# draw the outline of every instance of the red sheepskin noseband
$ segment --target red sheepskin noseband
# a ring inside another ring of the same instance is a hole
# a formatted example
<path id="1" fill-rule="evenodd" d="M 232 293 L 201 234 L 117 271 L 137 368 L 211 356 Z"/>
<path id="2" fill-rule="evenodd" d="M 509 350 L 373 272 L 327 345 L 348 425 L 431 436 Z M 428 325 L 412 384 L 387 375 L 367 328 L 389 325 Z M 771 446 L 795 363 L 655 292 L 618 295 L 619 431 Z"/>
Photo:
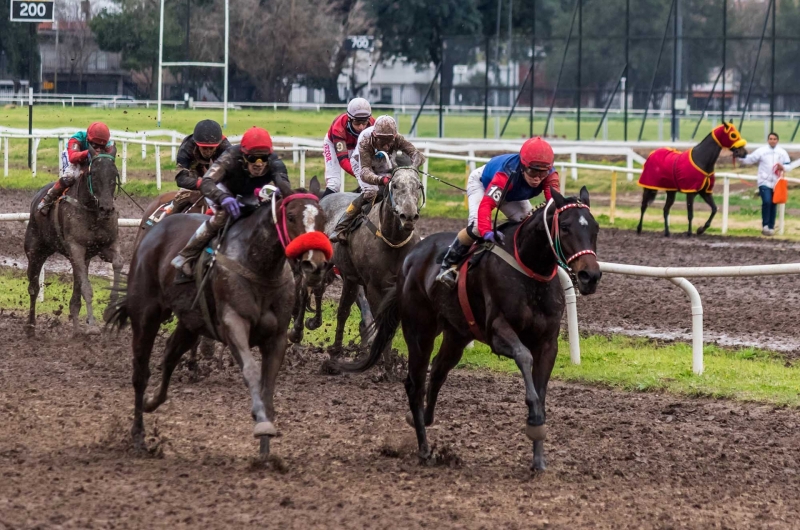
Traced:
<path id="1" fill-rule="evenodd" d="M 298 259 L 305 253 L 309 251 L 316 250 L 323 252 L 325 256 L 326 260 L 330 260 L 332 256 L 333 252 L 332 246 L 328 237 L 322 232 L 318 231 L 315 231 L 302 234 L 294 239 L 286 246 L 285 251 L 286 256 L 290 259 Z"/>

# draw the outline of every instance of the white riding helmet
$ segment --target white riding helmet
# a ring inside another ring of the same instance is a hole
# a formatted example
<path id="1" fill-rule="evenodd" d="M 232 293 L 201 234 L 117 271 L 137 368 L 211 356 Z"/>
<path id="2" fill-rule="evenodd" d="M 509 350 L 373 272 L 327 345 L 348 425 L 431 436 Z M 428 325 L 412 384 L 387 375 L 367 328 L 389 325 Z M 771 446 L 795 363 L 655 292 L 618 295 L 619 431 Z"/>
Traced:
<path id="1" fill-rule="evenodd" d="M 358 97 L 353 99 L 348 103 L 347 110 L 348 117 L 351 119 L 365 119 L 370 117 L 372 113 L 370 103 L 366 99 Z"/>

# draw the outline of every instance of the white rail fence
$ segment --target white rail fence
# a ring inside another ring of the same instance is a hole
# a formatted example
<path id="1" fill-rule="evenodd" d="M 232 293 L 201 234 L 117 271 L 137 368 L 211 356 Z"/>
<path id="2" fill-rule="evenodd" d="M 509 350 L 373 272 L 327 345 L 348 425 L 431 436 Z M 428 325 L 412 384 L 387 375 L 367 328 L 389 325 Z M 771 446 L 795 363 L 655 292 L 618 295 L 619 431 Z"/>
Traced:
<path id="1" fill-rule="evenodd" d="M 610 222 L 614 222 L 616 207 L 616 174 L 623 171 L 629 181 L 643 170 L 634 167 L 634 163 L 643 164 L 646 159 L 635 152 L 633 147 L 658 147 L 659 142 L 584 142 L 554 141 L 554 152 L 558 155 L 569 155 L 570 162 L 557 161 L 556 165 L 560 170 L 562 192 L 567 190 L 567 167 L 573 180 L 578 180 L 578 169 L 609 172 L 612 180 Z M 490 141 L 479 139 L 469 139 L 454 143 L 453 139 L 426 139 L 414 142 L 429 158 L 463 161 L 471 172 L 479 162 L 488 162 L 489 158 L 476 156 L 480 152 L 505 152 L 518 150 L 524 140 Z M 141 146 L 142 159 L 146 159 L 148 145 L 155 150 L 155 177 L 157 189 L 162 189 L 161 149 L 170 149 L 172 162 L 176 161 L 177 151 L 184 134 L 178 131 L 158 129 L 138 132 L 112 131 L 112 138 L 122 144 L 120 176 L 123 184 L 127 182 L 128 144 Z M 37 175 L 38 148 L 42 140 L 58 140 L 60 153 L 66 140 L 74 133 L 74 128 L 64 128 L 45 130 L 35 130 L 30 136 L 26 130 L 0 127 L 4 164 L 4 177 L 9 175 L 10 139 L 32 139 L 32 177 Z M 308 152 L 322 152 L 319 140 L 306 138 L 275 136 L 276 151 L 291 152 L 293 164 L 299 165 L 300 186 L 306 186 L 306 160 Z M 757 176 L 718 171 L 715 176 L 723 180 L 722 234 L 727 234 L 729 221 L 730 180 L 757 181 Z M 625 156 L 625 167 L 597 164 L 577 163 L 578 155 Z M 785 205 L 779 205 L 778 234 L 785 234 Z M 789 172 L 800 165 L 800 158 L 786 168 Z M 790 150 L 800 150 L 800 144 L 784 146 Z M 423 185 L 427 191 L 428 176 L 423 174 Z M 229 141 L 238 142 L 242 136 L 230 136 Z M 800 179 L 786 178 L 790 182 L 800 185 Z M 686 147 L 693 144 L 683 142 L 673 145 Z M 155 138 L 168 136 L 169 140 L 152 140 Z M 429 173 L 427 161 L 422 171 Z M 342 186 L 346 183 L 343 177 Z"/>
<path id="2" fill-rule="evenodd" d="M 682 289 L 690 299 L 692 324 L 692 371 L 699 376 L 704 372 L 703 346 L 703 309 L 702 300 L 698 291 L 686 278 L 746 277 L 800 274 L 800 263 L 741 266 L 695 267 L 654 267 L 602 262 L 599 262 L 600 270 L 605 273 L 609 273 L 645 277 L 662 278 L 668 280 Z M 575 364 L 580 364 L 580 342 L 577 317 L 576 295 L 569 276 L 559 267 L 559 279 L 565 291 L 567 310 L 568 337 L 571 361 Z"/>

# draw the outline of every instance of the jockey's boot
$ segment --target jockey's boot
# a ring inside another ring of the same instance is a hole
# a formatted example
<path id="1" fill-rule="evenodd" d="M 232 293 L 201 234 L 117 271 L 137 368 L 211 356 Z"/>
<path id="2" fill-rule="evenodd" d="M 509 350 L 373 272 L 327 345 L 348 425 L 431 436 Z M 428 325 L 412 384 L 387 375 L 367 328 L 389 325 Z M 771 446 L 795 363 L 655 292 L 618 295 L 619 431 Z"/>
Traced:
<path id="1" fill-rule="evenodd" d="M 193 269 L 194 261 L 208 244 L 214 236 L 214 232 L 208 227 L 208 221 L 205 221 L 195 232 L 185 246 L 175 258 L 171 261 L 171 265 L 183 273 L 186 277 L 191 278 L 194 274 Z"/>
<path id="2" fill-rule="evenodd" d="M 442 260 L 441 269 L 435 280 L 442 283 L 451 289 L 455 286 L 458 276 L 458 272 L 457 268 L 470 249 L 472 245 L 465 245 L 456 237 Z"/>
<path id="3" fill-rule="evenodd" d="M 58 181 L 52 186 L 41 200 L 37 207 L 37 211 L 42 215 L 47 216 L 52 206 L 62 191 Z"/>
<path id="4" fill-rule="evenodd" d="M 360 214 L 365 202 L 365 198 L 364 194 L 360 194 L 357 198 L 352 201 L 334 229 L 333 232 L 330 236 L 330 240 L 335 243 L 338 242 L 343 244 L 347 244 L 347 236 L 348 228 L 359 214 Z"/>

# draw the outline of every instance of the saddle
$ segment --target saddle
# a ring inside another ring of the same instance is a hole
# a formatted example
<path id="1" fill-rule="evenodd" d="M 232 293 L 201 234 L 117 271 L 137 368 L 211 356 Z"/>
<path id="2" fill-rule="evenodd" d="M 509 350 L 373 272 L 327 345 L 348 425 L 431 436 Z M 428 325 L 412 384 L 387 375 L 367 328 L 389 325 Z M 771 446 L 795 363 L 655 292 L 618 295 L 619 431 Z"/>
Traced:
<path id="1" fill-rule="evenodd" d="M 148 218 L 145 222 L 145 227 L 148 228 L 153 226 L 161 221 L 167 216 L 174 213 L 185 213 L 193 207 L 197 203 L 202 200 L 202 196 L 201 192 L 194 190 L 180 190 L 172 201 L 167 202 L 159 206 Z"/>

